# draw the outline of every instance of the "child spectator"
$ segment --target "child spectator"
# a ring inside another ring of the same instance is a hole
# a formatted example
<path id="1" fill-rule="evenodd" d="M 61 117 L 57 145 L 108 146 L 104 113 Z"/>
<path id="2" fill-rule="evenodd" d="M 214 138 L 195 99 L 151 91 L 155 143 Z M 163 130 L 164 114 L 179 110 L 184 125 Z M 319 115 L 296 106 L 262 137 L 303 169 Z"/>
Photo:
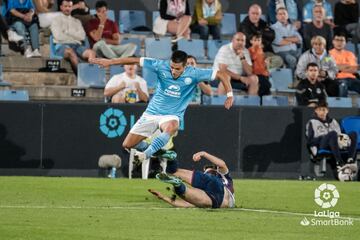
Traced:
<path id="1" fill-rule="evenodd" d="M 319 67 L 316 63 L 310 62 L 312 63 L 307 64 L 306 70 L 306 74 L 307 78 L 301 80 L 297 87 L 296 94 L 296 99 L 299 106 L 304 106 L 315 107 L 319 102 L 323 102 L 326 101 L 326 97 L 327 97 L 323 84 L 318 81 L 319 71 Z"/>
<path id="2" fill-rule="evenodd" d="M 264 51 L 263 52 L 262 38 L 261 34 L 255 34 L 250 37 L 250 42 L 251 46 L 248 50 L 253 64 L 253 74 L 257 75 L 257 76 L 259 80 L 259 87 L 258 94 L 259 96 L 268 95 L 270 94 L 271 83 L 269 81 L 269 72 L 267 69 L 267 63 L 266 63 Z"/>

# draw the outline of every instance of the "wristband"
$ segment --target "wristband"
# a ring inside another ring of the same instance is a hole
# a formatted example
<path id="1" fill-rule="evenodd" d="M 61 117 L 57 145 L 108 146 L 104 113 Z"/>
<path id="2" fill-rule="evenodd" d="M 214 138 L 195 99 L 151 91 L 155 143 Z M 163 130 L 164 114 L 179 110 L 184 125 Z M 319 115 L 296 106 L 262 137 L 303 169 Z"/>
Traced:
<path id="1" fill-rule="evenodd" d="M 229 97 L 233 97 L 233 92 L 227 92 L 226 96 L 229 98 Z"/>

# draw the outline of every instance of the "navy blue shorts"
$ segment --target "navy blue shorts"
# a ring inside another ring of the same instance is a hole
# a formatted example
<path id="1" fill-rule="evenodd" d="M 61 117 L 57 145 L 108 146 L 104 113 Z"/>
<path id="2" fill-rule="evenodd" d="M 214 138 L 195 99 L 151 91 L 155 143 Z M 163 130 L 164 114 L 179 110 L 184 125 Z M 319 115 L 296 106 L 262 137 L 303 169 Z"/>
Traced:
<path id="1" fill-rule="evenodd" d="M 209 196 L 212 201 L 212 208 L 220 208 L 221 205 L 223 201 L 224 195 L 224 186 L 220 178 L 207 174 L 202 173 L 204 172 L 199 171 L 193 171 L 192 183 L 191 185 L 195 188 L 197 188 L 203 190 Z"/>

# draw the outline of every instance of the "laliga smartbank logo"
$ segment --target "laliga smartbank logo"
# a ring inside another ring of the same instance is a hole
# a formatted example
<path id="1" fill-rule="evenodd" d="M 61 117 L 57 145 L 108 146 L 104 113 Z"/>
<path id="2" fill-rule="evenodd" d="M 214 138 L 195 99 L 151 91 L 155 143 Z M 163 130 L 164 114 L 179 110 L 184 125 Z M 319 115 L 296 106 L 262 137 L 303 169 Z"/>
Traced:
<path id="1" fill-rule="evenodd" d="M 322 208 L 322 211 L 314 210 L 314 217 L 308 218 L 304 217 L 300 222 L 301 225 L 306 226 L 353 226 L 353 219 L 349 218 L 345 218 L 340 216 L 340 212 L 336 211 L 331 211 L 331 208 L 335 207 L 340 199 L 340 195 L 338 190 L 337 190 L 335 185 L 331 184 L 324 183 L 314 190 L 314 200 L 317 205 Z"/>

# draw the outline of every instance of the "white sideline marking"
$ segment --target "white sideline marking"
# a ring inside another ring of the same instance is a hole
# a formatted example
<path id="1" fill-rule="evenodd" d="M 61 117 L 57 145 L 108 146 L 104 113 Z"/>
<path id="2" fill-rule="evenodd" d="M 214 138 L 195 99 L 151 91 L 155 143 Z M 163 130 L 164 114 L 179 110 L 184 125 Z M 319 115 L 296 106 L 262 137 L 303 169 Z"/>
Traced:
<path id="1" fill-rule="evenodd" d="M 104 210 L 108 209 L 131 210 L 182 210 L 182 208 L 164 207 L 156 207 L 134 206 L 79 206 L 42 206 L 20 205 L 0 205 L 0 209 L 17 209 L 15 208 L 22 209 L 96 209 L 104 209 Z M 230 209 L 220 209 L 227 211 L 237 211 L 254 212 L 263 213 L 280 214 L 285 215 L 302 216 L 306 216 L 313 217 L 313 214 L 282 211 L 271 210 L 261 209 L 236 208 L 235 208 Z M 352 219 L 356 221 L 360 221 L 360 218 L 348 216 L 346 217 L 337 217 L 340 219 Z M 191 208 L 194 209 L 200 209 L 198 208 Z M 219 211 L 218 209 L 213 211 Z"/>

